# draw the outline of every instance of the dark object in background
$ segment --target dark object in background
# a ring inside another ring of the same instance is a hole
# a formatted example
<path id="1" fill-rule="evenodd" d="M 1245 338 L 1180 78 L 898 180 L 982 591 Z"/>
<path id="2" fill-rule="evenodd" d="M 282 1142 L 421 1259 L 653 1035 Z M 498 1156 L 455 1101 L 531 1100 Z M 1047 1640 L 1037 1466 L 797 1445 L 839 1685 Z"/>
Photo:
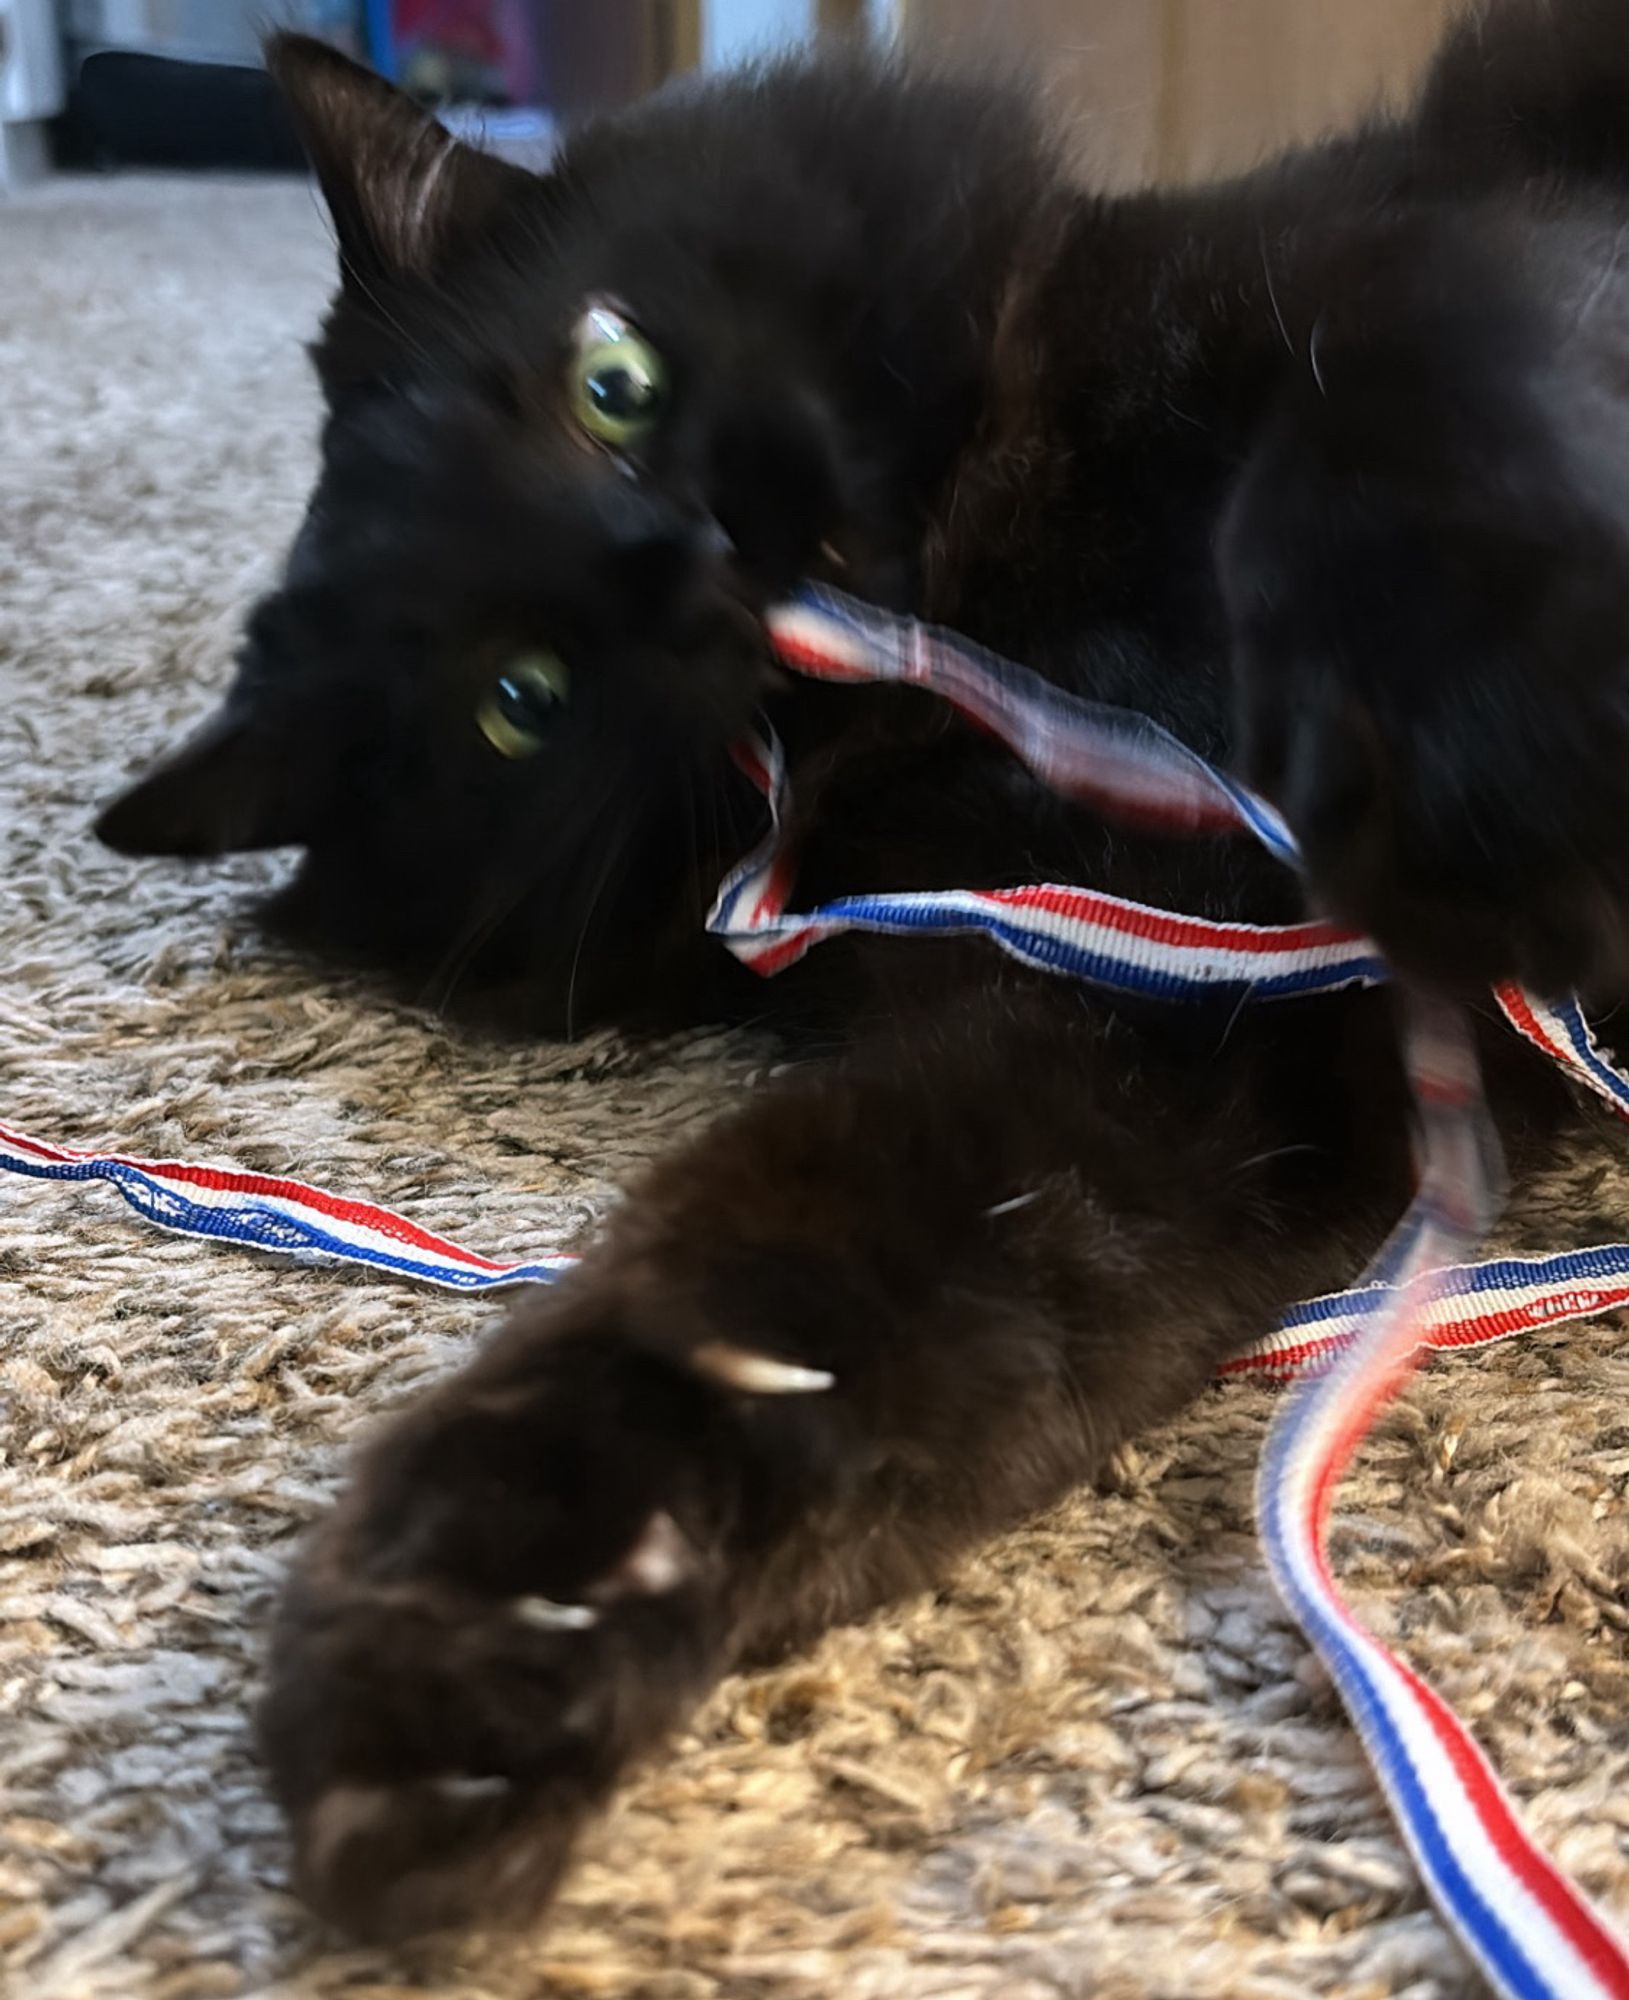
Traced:
<path id="1" fill-rule="evenodd" d="M 579 12 L 575 0 L 556 7 L 534 4 L 518 8 L 378 6 L 369 10 L 368 38 L 378 67 L 394 73 L 419 100 L 466 109 L 530 103 L 557 117 L 622 102 L 655 85 L 687 58 L 672 0 L 601 0 Z M 128 48 L 102 48 L 86 56 L 72 85 L 58 143 L 59 157 L 67 164 L 305 172 L 304 160 L 267 76 L 252 60 L 185 60 Z M 508 131 L 500 116 L 487 121 L 486 142 L 531 165 L 550 150 L 548 117 Z M 468 137 L 476 133 L 450 111 L 447 121 Z M 238 49 L 236 40 L 214 45 L 216 55 Z"/>
<path id="2" fill-rule="evenodd" d="M 71 89 L 63 146 L 69 157 L 89 164 L 306 172 L 304 158 L 277 94 L 264 71 L 256 67 L 183 61 L 124 51 L 106 51 L 86 58 Z"/>
<path id="3" fill-rule="evenodd" d="M 69 107 L 57 133 L 59 159 L 74 165 L 296 170 L 299 158 L 260 65 L 261 35 L 274 26 L 297 27 L 319 35 L 356 57 L 366 53 L 363 0 L 61 0 L 57 10 L 64 34 L 69 83 Z"/>

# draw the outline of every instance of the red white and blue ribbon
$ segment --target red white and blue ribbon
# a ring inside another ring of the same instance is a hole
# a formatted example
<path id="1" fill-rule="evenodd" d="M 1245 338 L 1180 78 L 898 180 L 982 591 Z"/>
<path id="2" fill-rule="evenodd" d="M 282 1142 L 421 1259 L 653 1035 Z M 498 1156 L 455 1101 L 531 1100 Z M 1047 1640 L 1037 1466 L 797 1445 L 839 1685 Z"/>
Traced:
<path id="1" fill-rule="evenodd" d="M 1480 1080 L 1464 1016 L 1450 1007 L 1417 1005 L 1406 1043 L 1423 1127 L 1420 1193 L 1394 1240 L 1398 1247 L 1381 1301 L 1338 1365 L 1307 1383 L 1271 1426 L 1256 1479 L 1258 1529 L 1279 1594 L 1333 1675 L 1433 1901 L 1499 1993 L 1535 2000 L 1629 1995 L 1629 1954 L 1599 1915 L 1524 1831 L 1487 1758 L 1438 1694 L 1360 1625 L 1335 1583 L 1328 1561 L 1327 1530 L 1336 1486 L 1378 1413 L 1414 1366 L 1420 1350 L 1420 1322 L 1443 1291 L 1444 1274 L 1429 1267 L 1444 1241 L 1473 1242 L 1492 1220 L 1489 1176 L 1466 1157 L 1466 1148 L 1485 1148 Z"/>
<path id="2" fill-rule="evenodd" d="M 1629 1081 L 1600 1051 L 1576 997 L 1562 1002 L 1545 1002 L 1516 986 L 1496 987 L 1494 997 L 1509 1025 L 1570 1073 L 1573 1078 L 1621 1114 L 1629 1115 Z"/>
<path id="3" fill-rule="evenodd" d="M 1484 1267 L 1443 1269 L 1486 1231 L 1501 1188 L 1501 1168 L 1467 1022 L 1454 1008 L 1409 993 L 1405 1045 L 1418 1122 L 1418 1193 L 1362 1286 L 1295 1353 L 1311 1378 L 1280 1412 L 1271 1429 L 1257 1483 L 1257 1524 L 1277 1590 L 1333 1676 L 1434 1902 L 1496 1990 L 1514 2000 L 1629 2000 L 1629 1950 L 1524 1832 L 1484 1755 L 1442 1699 L 1359 1625 L 1329 1569 L 1326 1531 L 1336 1485 L 1380 1409 L 1429 1347 L 1465 1325 L 1464 1298 L 1508 1289 Z M 785 909 L 791 883 L 773 826 L 769 840 L 725 885 L 711 924 L 748 963 L 770 972 L 834 930 L 979 930 L 1025 962 L 1151 997 L 1177 997 L 1226 983 L 1262 1000 L 1386 977 L 1373 947 L 1343 934 L 1214 926 L 1068 890 L 850 898 L 794 918 Z M 825 679 L 885 679 L 934 690 L 1008 745 L 1044 783 L 1120 816 L 1195 832 L 1248 830 L 1291 866 L 1299 859 L 1282 819 L 1151 725 L 1082 704 L 951 636 L 814 593 L 772 621 L 772 635 L 787 662 Z M 1552 1007 L 1512 988 L 1495 996 L 1514 1027 L 1620 1112 L 1629 1116 L 1629 1082 L 1601 1054 L 1575 1001 Z M 1538 1307 L 1555 1318 L 1598 1309 L 1599 1288 L 1574 1281 L 1575 1265 Z M 1590 1265 L 1629 1270 L 1629 1245 L 1593 1254 Z M 1284 1331 L 1244 1365 L 1288 1361 Z M 766 789 L 775 815 L 779 775 L 771 760 Z M 1513 1301 L 1493 1308 L 1508 1326 Z"/>
<path id="4" fill-rule="evenodd" d="M 87 1151 L 56 1145 L 0 1124 L 0 1169 L 45 1181 L 112 1184 L 136 1212 L 160 1228 L 194 1238 L 207 1238 L 304 1259 L 362 1264 L 448 1288 L 473 1291 L 552 1280 L 577 1260 L 569 1255 L 549 1255 L 517 1264 L 488 1259 L 377 1204 L 335 1195 L 296 1179 L 193 1163 Z"/>
<path id="5" fill-rule="evenodd" d="M 802 674 L 832 682 L 888 682 L 917 687 L 938 696 L 1007 745 L 1049 790 L 1099 808 L 1116 821 L 1193 834 L 1248 829 L 1277 857 L 1292 864 L 1298 859 L 1294 838 L 1276 810 L 1152 720 L 1122 708 L 1069 695 L 1037 673 L 934 626 L 883 612 L 826 587 L 808 586 L 793 601 L 770 612 L 770 635 L 779 659 Z"/>
<path id="6" fill-rule="evenodd" d="M 1420 1192 L 1375 1264 L 1355 1288 L 1293 1309 L 1278 1329 L 1221 1371 L 1309 1378 L 1274 1420 L 1258 1480 L 1258 1522 L 1276 1587 L 1334 1677 L 1433 1899 L 1497 1991 L 1518 2000 L 1629 2000 L 1629 1951 L 1524 1833 L 1481 1751 L 1438 1696 L 1359 1625 L 1329 1572 L 1325 1535 L 1336 1485 L 1380 1408 L 1426 1351 L 1484 1344 L 1532 1327 L 1590 1317 L 1629 1301 L 1629 1245 L 1605 1245 L 1544 1258 L 1455 1263 L 1489 1220 L 1500 1173 L 1466 1025 L 1452 1010 L 1409 995 L 1406 1047 L 1419 1118 Z M 981 934 L 1026 964 L 1123 993 L 1172 1000 L 1230 988 L 1251 999 L 1285 998 L 1385 980 L 1388 971 L 1371 942 L 1327 923 L 1261 927 L 1171 914 L 1071 886 L 846 896 L 803 914 L 790 910 L 795 872 L 780 840 L 786 773 L 771 741 L 744 745 L 737 758 L 767 799 L 771 832 L 722 884 L 708 927 L 749 965 L 769 976 L 840 931 Z M 785 664 L 826 681 L 893 681 L 931 691 L 1007 744 L 1043 782 L 1118 819 L 1194 834 L 1248 831 L 1290 866 L 1299 857 L 1277 812 L 1144 718 L 1068 697 L 1034 674 L 947 635 L 820 590 L 771 615 L 771 636 Z M 106 1181 L 159 1227 L 301 1256 L 348 1260 L 465 1291 L 550 1280 L 574 1260 L 555 1255 L 511 1265 L 482 1257 L 387 1210 L 286 1178 L 58 1147 L 0 1125 L 0 1167 L 51 1181 Z M 1494 996 L 1513 1027 L 1626 1117 L 1629 1083 L 1598 1050 L 1577 1002 L 1552 1004 L 1507 987 Z"/>
<path id="7" fill-rule="evenodd" d="M 1271 927 L 1175 914 L 1088 889 L 1053 883 L 994 889 L 850 894 L 800 914 L 788 907 L 796 875 L 781 838 L 787 784 L 783 755 L 775 738 L 753 738 L 737 746 L 735 761 L 765 798 L 772 824 L 764 842 L 726 876 L 707 919 L 707 929 L 763 977 L 783 971 L 827 938 L 853 931 L 909 936 L 981 934 L 1023 964 L 1122 993 L 1172 1001 L 1191 998 L 1204 988 L 1236 989 L 1254 999 L 1302 997 L 1387 979 L 1385 963 L 1371 942 L 1336 924 L 1318 921 Z M 1123 772 L 1114 797 L 1122 807 L 1132 784 Z M 1207 830 L 1221 830 L 1215 804 L 1208 808 Z M 1139 760 L 1148 758 L 1147 740 L 1138 745 Z M 1111 790 L 1105 783 L 1092 789 L 1099 798 Z"/>
<path id="8" fill-rule="evenodd" d="M 1415 1300 L 1414 1327 L 1421 1358 L 1433 1351 L 1483 1347 L 1541 1327 L 1594 1318 L 1629 1305 L 1629 1244 L 1607 1244 L 1539 1257 L 1508 1256 L 1442 1267 L 1434 1291 Z M 1313 1299 L 1291 1309 L 1275 1331 L 1222 1365 L 1218 1374 L 1292 1377 L 1324 1370 L 1349 1349 L 1386 1300 L 1387 1283 L 1370 1279 L 1351 1289 Z"/>

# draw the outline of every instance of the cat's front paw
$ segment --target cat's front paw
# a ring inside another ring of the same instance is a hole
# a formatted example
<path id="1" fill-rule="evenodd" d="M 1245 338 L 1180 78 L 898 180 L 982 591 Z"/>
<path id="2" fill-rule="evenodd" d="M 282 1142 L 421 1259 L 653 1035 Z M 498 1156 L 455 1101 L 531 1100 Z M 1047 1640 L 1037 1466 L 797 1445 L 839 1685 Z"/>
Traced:
<path id="1" fill-rule="evenodd" d="M 1220 541 L 1220 573 L 1233 642 L 1245 777 L 1283 810 L 1301 846 L 1317 902 L 1373 936 L 1402 970 L 1465 993 L 1511 978 L 1552 994 L 1576 987 L 1608 999 L 1629 991 L 1629 537 L 1601 510 L 1512 460 L 1502 483 L 1484 467 L 1392 477 L 1366 469 L 1358 446 L 1283 427 L 1245 475 Z"/>
<path id="2" fill-rule="evenodd" d="M 707 1377 L 632 1344 L 585 1286 L 529 1309 L 480 1360 L 399 1419 L 364 1457 L 353 1486 L 298 1563 L 277 1623 L 260 1739 L 294 1838 L 296 1884 L 310 1905 L 354 1935 L 379 1942 L 474 1923 L 516 1924 L 535 1918 L 553 1892 L 580 1828 L 630 1762 L 656 1747 L 721 1670 L 732 1618 L 731 1520 L 741 1504 L 727 1398 Z"/>

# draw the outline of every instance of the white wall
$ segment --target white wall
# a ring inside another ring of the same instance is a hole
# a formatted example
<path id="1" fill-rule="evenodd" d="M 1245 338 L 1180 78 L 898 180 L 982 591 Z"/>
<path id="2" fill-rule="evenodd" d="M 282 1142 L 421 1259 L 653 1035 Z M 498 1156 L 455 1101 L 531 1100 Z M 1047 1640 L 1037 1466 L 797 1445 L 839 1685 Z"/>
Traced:
<path id="1" fill-rule="evenodd" d="M 816 16 L 816 0 L 703 0 L 703 60 L 707 67 L 718 67 L 803 39 L 814 31 Z"/>
<path id="2" fill-rule="evenodd" d="M 63 106 L 63 80 L 52 0 L 0 0 L 0 115 L 7 122 L 39 119 L 54 116 Z"/>

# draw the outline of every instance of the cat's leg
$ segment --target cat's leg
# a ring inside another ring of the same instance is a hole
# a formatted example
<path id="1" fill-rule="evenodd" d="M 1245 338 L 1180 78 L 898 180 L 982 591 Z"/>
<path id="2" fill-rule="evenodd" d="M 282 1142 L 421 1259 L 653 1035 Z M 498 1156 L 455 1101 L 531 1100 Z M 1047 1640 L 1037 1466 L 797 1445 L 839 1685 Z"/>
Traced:
<path id="1" fill-rule="evenodd" d="M 1292 376 L 1239 480 L 1219 542 L 1219 573 L 1233 638 L 1248 775 L 1286 810 L 1326 902 L 1373 934 L 1407 968 L 1469 991 L 1510 976 L 1553 991 L 1580 983 L 1616 997 L 1629 987 L 1629 253 L 1629 204 L 1538 220 L 1511 206 L 1393 216 L 1320 252 L 1281 292 Z"/>
<path id="2" fill-rule="evenodd" d="M 1006 981 L 844 1067 L 794 1075 L 666 1160 L 611 1219 L 602 1242 L 567 1282 L 526 1302 L 481 1356 L 384 1431 L 297 1568 L 278 1622 L 262 1739 L 296 1838 L 298 1879 L 312 1902 L 353 1930 L 374 1936 L 535 1913 L 552 1889 L 577 1829 L 631 1761 L 654 1749 L 723 1671 L 932 1581 L 958 1550 L 1091 1476 L 1120 1438 L 1191 1397 L 1224 1354 L 1268 1328 L 1289 1298 L 1339 1279 L 1365 1244 L 1338 1244 L 1333 1217 L 1353 1218 L 1335 1160 L 1350 1155 L 1292 1086 L 1273 1093 L 1284 1026 L 1253 1056 L 1251 1027 L 1186 1059 L 1098 1014 L 1062 983 Z M 1406 1179 L 1400 1139 L 1357 1226 L 1373 1232 Z"/>

